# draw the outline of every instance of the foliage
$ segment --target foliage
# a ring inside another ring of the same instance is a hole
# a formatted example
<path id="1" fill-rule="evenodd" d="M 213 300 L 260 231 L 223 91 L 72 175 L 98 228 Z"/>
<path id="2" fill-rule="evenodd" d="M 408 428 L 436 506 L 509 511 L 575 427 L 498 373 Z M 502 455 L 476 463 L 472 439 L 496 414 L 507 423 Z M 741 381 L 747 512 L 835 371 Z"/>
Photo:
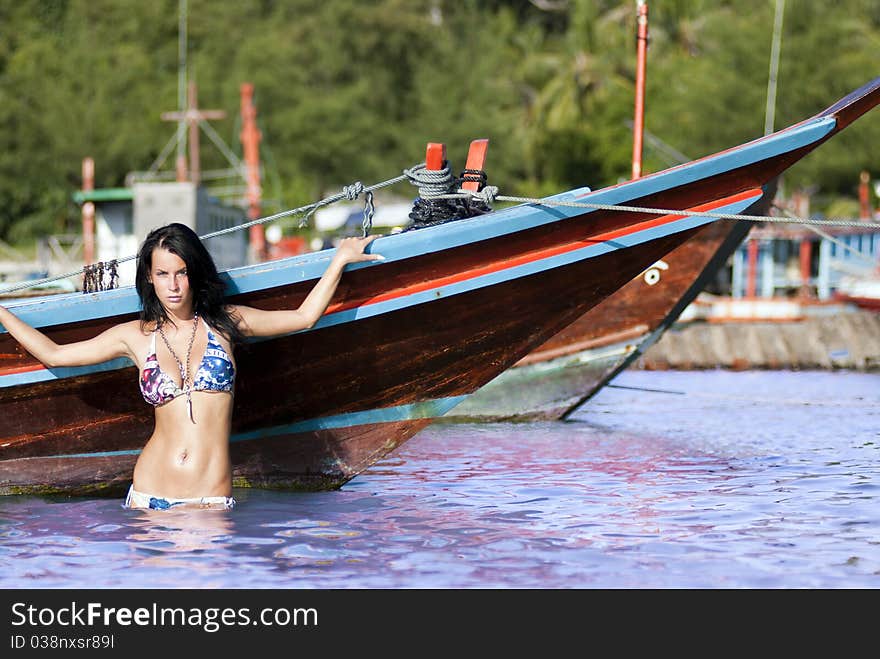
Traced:
<path id="1" fill-rule="evenodd" d="M 461 169 L 470 139 L 490 137 L 489 181 L 511 194 L 542 194 L 580 185 L 599 187 L 630 176 L 636 24 L 634 0 L 546 0 L 542 2 L 483 0 L 187 0 L 187 75 L 198 83 L 200 107 L 225 109 L 228 117 L 210 124 L 238 152 L 239 85 L 253 82 L 265 153 L 271 152 L 272 173 L 283 208 L 311 202 L 357 179 L 369 184 L 390 178 L 423 159 L 426 142 L 444 141 L 452 166 Z M 178 107 L 178 0 L 18 0 L 0 5 L 0 239 L 21 240 L 41 234 L 77 229 L 79 219 L 70 194 L 81 186 L 81 158 L 96 158 L 96 187 L 123 186 L 127 172 L 149 168 L 176 128 L 159 115 Z M 694 158 L 758 136 L 763 132 L 775 0 L 659 0 L 649 3 L 649 41 L 644 172 L 665 168 L 676 151 Z M 845 0 L 835 3 L 786 3 L 774 125 L 779 128 L 812 115 L 876 75 L 880 41 L 880 0 Z M 880 117 L 875 111 L 787 172 L 787 187 L 819 190 L 821 199 L 855 196 L 860 170 L 877 170 L 876 145 L 880 143 Z M 203 139 L 203 169 L 227 167 L 225 157 Z"/>

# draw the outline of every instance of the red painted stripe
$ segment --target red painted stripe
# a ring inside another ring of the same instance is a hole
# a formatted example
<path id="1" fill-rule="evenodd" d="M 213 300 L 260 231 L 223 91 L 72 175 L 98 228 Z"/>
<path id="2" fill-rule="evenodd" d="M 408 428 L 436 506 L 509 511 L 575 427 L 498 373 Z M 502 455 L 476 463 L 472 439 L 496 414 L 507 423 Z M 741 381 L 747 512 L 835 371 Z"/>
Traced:
<path id="1" fill-rule="evenodd" d="M 35 364 L 16 367 L 11 367 L 4 369 L 0 369 L 0 376 L 3 376 L 16 374 L 37 371 L 42 370 L 46 370 L 45 367 L 38 363 L 39 364 Z"/>
<path id="2" fill-rule="evenodd" d="M 417 284 L 388 293 L 329 306 L 325 315 L 380 302 L 391 300 L 439 287 L 453 284 L 532 262 L 541 260 L 582 248 L 586 246 L 603 242 L 669 223 L 688 216 L 670 214 L 643 221 L 620 229 L 594 235 L 590 238 L 568 244 L 540 250 L 502 262 L 477 268 L 453 275 Z M 763 194 L 762 189 L 750 189 L 741 193 L 686 209 L 691 212 L 709 212 L 723 206 L 745 200 L 756 199 Z"/>

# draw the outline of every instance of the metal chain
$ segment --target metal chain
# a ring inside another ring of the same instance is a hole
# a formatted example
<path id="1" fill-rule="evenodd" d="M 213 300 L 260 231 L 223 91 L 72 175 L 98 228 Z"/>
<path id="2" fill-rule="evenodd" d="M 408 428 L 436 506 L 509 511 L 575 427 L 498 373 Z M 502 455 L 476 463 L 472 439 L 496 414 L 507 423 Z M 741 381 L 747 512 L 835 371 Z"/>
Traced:
<path id="1" fill-rule="evenodd" d="M 197 312 L 193 320 L 193 330 L 189 342 L 186 355 L 186 367 L 184 367 L 176 353 L 173 349 L 162 328 L 161 321 L 158 326 L 159 333 L 170 353 L 174 358 L 178 365 L 181 377 L 181 387 L 186 395 L 191 422 L 195 423 L 193 415 L 191 394 L 192 392 L 192 383 L 188 383 L 191 352 L 195 337 L 199 319 Z"/>
<path id="2" fill-rule="evenodd" d="M 373 193 L 369 190 L 365 195 L 364 209 L 363 213 L 362 230 L 362 237 L 364 238 L 368 236 L 372 228 L 372 222 L 374 214 Z"/>
<path id="3" fill-rule="evenodd" d="M 109 274 L 110 280 L 107 289 L 114 289 L 118 287 L 118 266 L 117 262 L 114 258 L 113 260 L 109 261 L 107 265 L 107 270 Z"/>

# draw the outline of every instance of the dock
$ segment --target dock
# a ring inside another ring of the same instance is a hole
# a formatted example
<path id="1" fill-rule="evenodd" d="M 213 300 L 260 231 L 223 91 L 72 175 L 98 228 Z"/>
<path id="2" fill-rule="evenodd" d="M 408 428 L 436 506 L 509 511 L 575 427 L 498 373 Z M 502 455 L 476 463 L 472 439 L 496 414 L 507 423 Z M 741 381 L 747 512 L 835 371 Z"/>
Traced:
<path id="1" fill-rule="evenodd" d="M 841 305 L 827 305 L 806 313 L 787 314 L 776 308 L 776 314 L 766 312 L 762 315 L 742 316 L 736 315 L 697 317 L 675 324 L 633 364 L 633 368 L 647 370 L 691 370 L 721 368 L 734 370 L 763 369 L 829 370 L 846 369 L 869 372 L 880 372 L 880 313 Z M 794 307 L 803 313 L 804 308 Z"/>

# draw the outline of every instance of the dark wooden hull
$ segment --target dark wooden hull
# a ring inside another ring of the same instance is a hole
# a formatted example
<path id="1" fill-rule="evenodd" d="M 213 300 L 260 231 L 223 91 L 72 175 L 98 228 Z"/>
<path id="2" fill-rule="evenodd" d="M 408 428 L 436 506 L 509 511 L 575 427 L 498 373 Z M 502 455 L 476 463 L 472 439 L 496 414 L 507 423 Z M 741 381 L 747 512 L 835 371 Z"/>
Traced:
<path id="1" fill-rule="evenodd" d="M 657 260 L 679 247 L 712 221 L 704 212 L 739 213 L 761 197 L 763 186 L 828 138 L 880 96 L 880 78 L 837 105 L 839 116 L 824 114 L 779 133 L 673 169 L 599 191 L 575 190 L 537 204 L 528 204 L 438 226 L 380 238 L 371 246 L 387 260 L 349 266 L 324 317 L 310 330 L 247 344 L 239 352 L 231 444 L 235 485 L 314 489 L 335 488 L 354 477 L 624 286 Z M 5 331 L 0 334 L 0 493 L 116 493 L 128 483 L 135 459 L 152 431 L 151 408 L 140 399 L 134 367 L 122 360 L 93 367 L 47 370 L 22 350 Z M 137 298 L 131 288 L 20 303 L 12 310 L 60 343 L 91 337 L 116 323 L 137 317 Z M 232 302 L 268 309 L 298 307 L 331 258 L 330 250 L 232 270 L 226 273 L 228 294 Z M 623 211 L 619 204 L 662 209 L 690 209 L 698 215 Z M 601 204 L 600 209 L 566 206 L 567 202 Z"/>

